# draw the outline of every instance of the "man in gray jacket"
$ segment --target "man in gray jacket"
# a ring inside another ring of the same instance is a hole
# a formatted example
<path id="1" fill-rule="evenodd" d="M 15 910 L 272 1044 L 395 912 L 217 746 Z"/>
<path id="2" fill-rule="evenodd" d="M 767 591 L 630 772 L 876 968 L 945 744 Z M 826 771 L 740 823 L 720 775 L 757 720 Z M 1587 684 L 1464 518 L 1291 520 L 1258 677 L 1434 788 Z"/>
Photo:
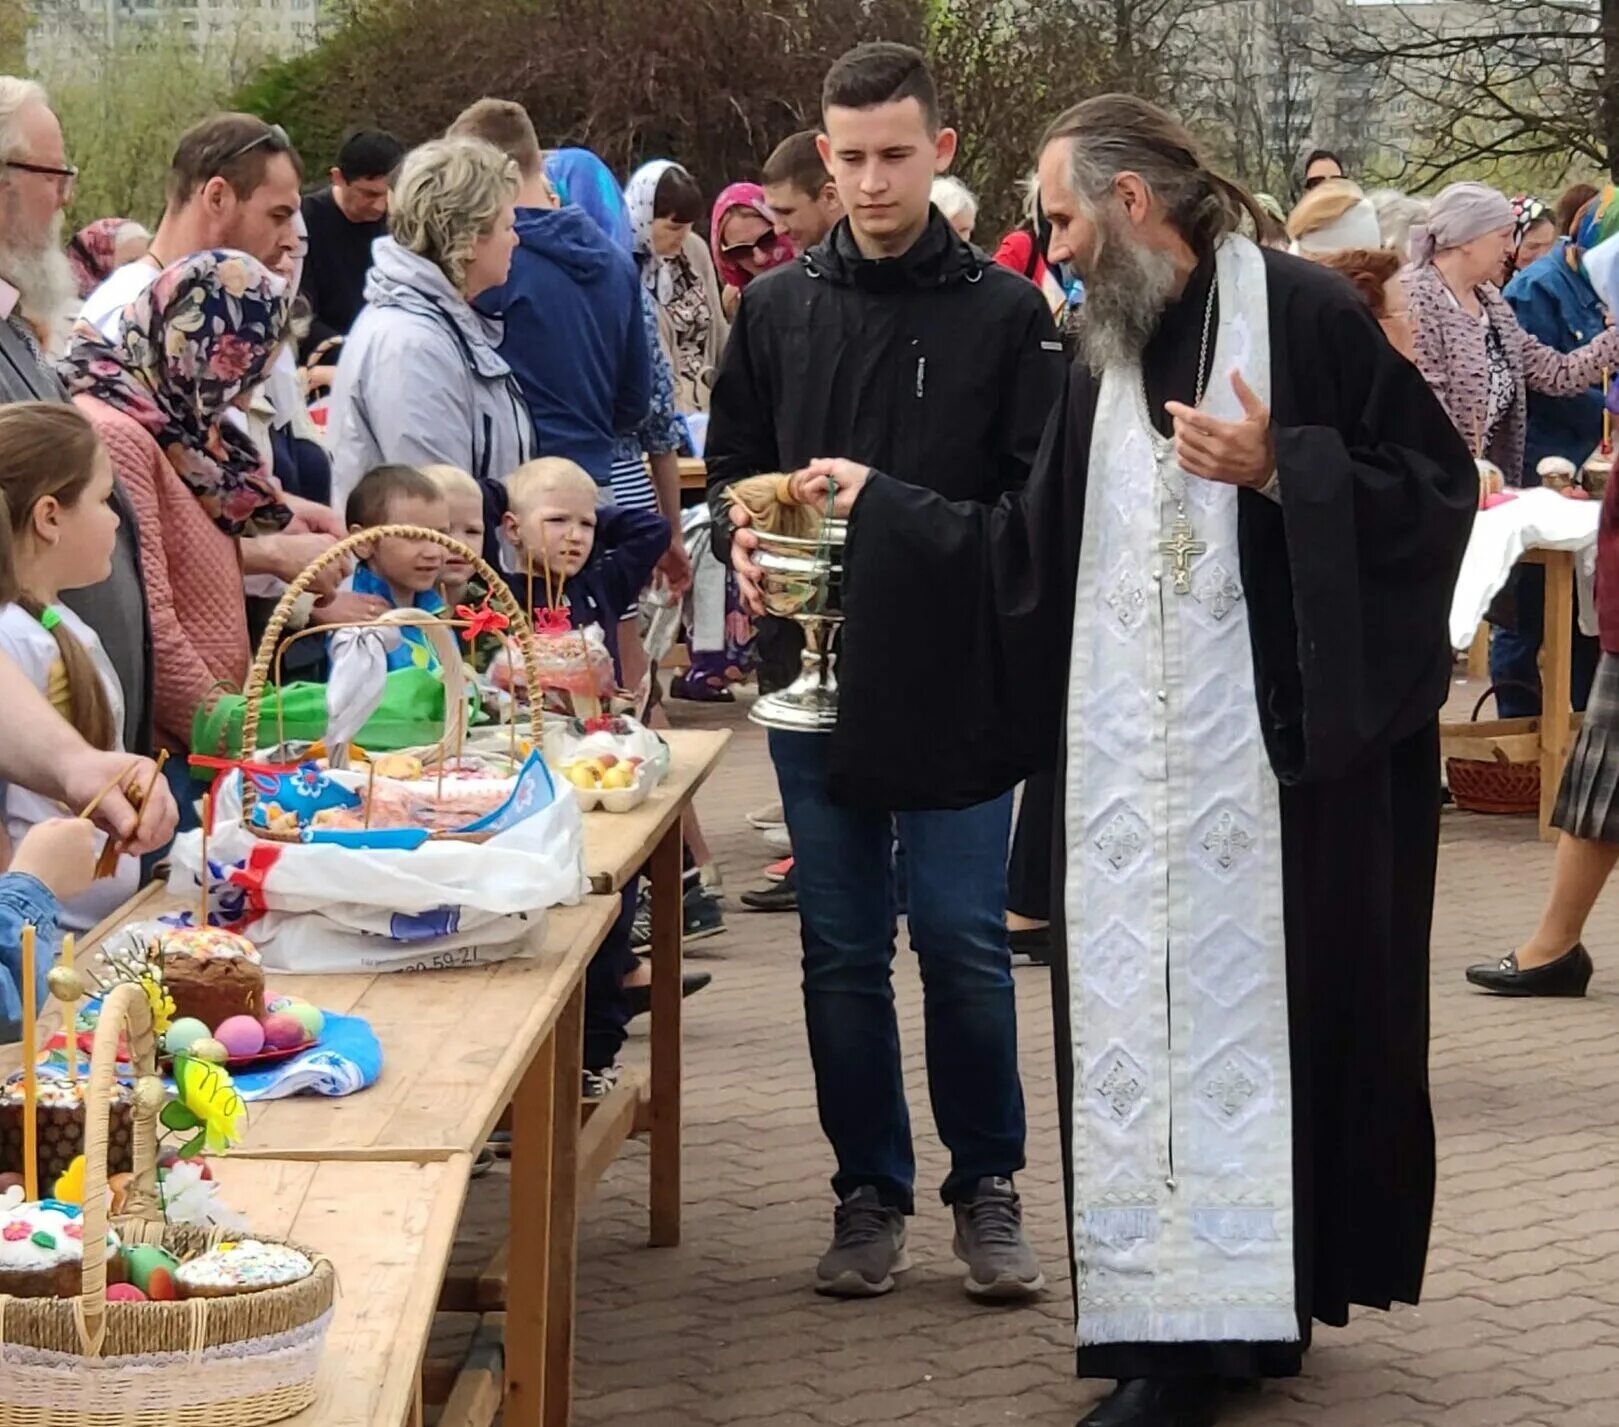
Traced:
<path id="1" fill-rule="evenodd" d="M 63 133 L 43 88 L 29 80 L 0 75 L 0 403 L 67 400 L 66 394 L 44 349 L 44 342 L 76 305 L 77 291 L 61 245 L 62 214 L 72 195 L 77 172 L 66 160 Z M 96 587 L 67 593 L 64 600 L 96 630 L 121 681 L 125 705 L 124 748 L 143 755 L 150 750 L 151 647 L 135 513 L 116 485 L 111 502 L 121 521 L 109 579 Z"/>

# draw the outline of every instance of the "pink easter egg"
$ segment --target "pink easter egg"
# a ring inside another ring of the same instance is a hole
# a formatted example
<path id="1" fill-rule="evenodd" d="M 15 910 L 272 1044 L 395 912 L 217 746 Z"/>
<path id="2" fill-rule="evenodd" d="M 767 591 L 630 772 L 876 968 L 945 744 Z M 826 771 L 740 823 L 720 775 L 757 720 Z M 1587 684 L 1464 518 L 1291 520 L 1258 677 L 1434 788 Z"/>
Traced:
<path id="1" fill-rule="evenodd" d="M 265 1041 L 265 1032 L 258 1019 L 245 1015 L 237 1015 L 227 1019 L 215 1029 L 214 1038 L 224 1045 L 232 1058 L 255 1055 L 264 1049 Z"/>
<path id="2" fill-rule="evenodd" d="M 148 1296 L 140 1289 L 131 1283 L 114 1283 L 107 1286 L 105 1292 L 106 1300 L 116 1302 L 143 1302 L 148 1301 Z"/>
<path id="3" fill-rule="evenodd" d="M 295 1016 L 285 1013 L 273 1013 L 263 1017 L 262 1024 L 265 1048 L 273 1050 L 285 1049 L 303 1044 L 308 1038 L 303 1026 Z"/>

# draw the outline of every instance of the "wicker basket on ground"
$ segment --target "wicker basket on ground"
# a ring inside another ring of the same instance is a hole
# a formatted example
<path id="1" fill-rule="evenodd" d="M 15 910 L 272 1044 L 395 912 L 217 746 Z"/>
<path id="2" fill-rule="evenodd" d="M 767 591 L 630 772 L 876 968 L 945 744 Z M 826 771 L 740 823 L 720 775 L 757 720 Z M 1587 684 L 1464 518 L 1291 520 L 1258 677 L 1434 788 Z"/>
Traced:
<path id="1" fill-rule="evenodd" d="M 315 1272 L 295 1284 L 227 1297 L 145 1302 L 107 1302 L 105 1248 L 108 1218 L 107 1151 L 108 1108 L 120 1029 L 125 1030 L 137 1076 L 133 1174 L 124 1215 L 110 1222 L 124 1242 L 159 1244 L 180 1258 L 203 1250 L 234 1234 L 165 1224 L 158 1204 L 156 1123 L 162 1100 L 150 1008 L 141 988 L 125 984 L 108 994 L 96 1032 L 87 1100 L 82 1291 L 76 1299 L 0 1297 L 0 1427 L 256 1427 L 292 1416 L 314 1403 L 320 1353 L 335 1297 L 335 1273 L 329 1262 L 305 1248 Z"/>

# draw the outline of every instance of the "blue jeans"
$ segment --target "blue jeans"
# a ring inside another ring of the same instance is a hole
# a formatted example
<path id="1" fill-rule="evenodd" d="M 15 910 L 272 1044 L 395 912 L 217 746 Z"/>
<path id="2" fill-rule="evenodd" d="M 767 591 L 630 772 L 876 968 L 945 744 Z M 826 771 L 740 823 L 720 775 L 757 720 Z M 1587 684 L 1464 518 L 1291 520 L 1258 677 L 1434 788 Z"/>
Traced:
<path id="1" fill-rule="evenodd" d="M 1491 683 L 1497 686 L 1496 701 L 1499 718 L 1535 717 L 1541 713 L 1539 654 L 1543 640 L 1545 573 L 1540 567 L 1526 566 L 1514 571 L 1511 586 L 1516 602 L 1516 626 L 1510 629 L 1497 626 L 1491 630 L 1489 665 Z M 1569 616 L 1573 629 L 1571 668 L 1571 708 L 1582 712 L 1587 705 L 1600 653 L 1599 641 L 1581 633 L 1577 623 L 1577 601 Z"/>
<path id="2" fill-rule="evenodd" d="M 1017 1060 L 1016 1010 L 1005 919 L 1012 795 L 958 812 L 874 812 L 835 805 L 827 794 L 827 737 L 772 731 L 769 739 L 794 854 L 802 940 L 806 1018 L 822 1128 L 838 1160 L 832 1188 L 841 1197 L 860 1186 L 874 1186 L 885 1203 L 909 1213 L 913 1210 L 915 1169 L 891 977 L 896 935 L 894 829 L 906 851 L 910 939 L 921 964 L 930 1099 L 936 1126 L 952 1157 L 941 1195 L 947 1203 L 968 1196 L 982 1177 L 1010 1176 L 1024 1165 L 1025 1113 Z"/>

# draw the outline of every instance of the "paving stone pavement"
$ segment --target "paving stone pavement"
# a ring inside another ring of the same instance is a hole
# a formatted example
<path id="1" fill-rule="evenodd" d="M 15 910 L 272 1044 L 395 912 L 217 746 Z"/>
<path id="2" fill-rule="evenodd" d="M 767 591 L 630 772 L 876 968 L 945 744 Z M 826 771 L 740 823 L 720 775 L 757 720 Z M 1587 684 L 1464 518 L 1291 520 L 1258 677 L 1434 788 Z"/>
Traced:
<path id="1" fill-rule="evenodd" d="M 743 814 L 775 796 L 762 736 L 736 709 L 675 707 L 679 722 L 735 726 L 738 740 L 699 805 L 729 890 L 729 933 L 692 949 L 716 982 L 687 1006 L 684 1242 L 674 1250 L 645 1247 L 645 1149 L 629 1147 L 584 1215 L 580 1258 L 576 1421 L 583 1427 L 843 1427 L 895 1423 L 945 1427 L 1072 1424 L 1100 1390 L 1073 1378 L 1047 973 L 1035 967 L 1016 971 L 1029 1136 L 1027 1170 L 1018 1177 L 1031 1233 L 1051 1280 L 1043 1301 L 1022 1310 L 984 1309 L 966 1301 L 950 1250 L 949 1217 L 933 1192 L 947 1165 L 926 1105 L 919 979 L 902 939 L 895 980 L 921 1178 L 910 1247 L 917 1266 L 887 1298 L 848 1304 L 817 1298 L 808 1285 L 830 1226 L 829 1155 L 818 1128 L 798 990 L 796 917 L 745 913 L 734 899 L 769 856 Z M 1510 1003 L 1472 993 L 1460 976 L 1466 962 L 1505 951 L 1532 923 L 1547 889 L 1550 857 L 1528 821 L 1445 814 L 1433 954 L 1432 1082 L 1440 1145 L 1438 1207 L 1424 1304 L 1386 1314 L 1361 1312 L 1345 1330 L 1320 1329 L 1303 1377 L 1242 1400 L 1226 1420 L 1255 1427 L 1518 1427 L 1615 1427 L 1619 1422 L 1619 970 L 1608 950 L 1619 944 L 1619 895 L 1599 907 L 1590 932 L 1599 972 L 1587 1001 Z M 645 1058 L 644 1028 L 627 1058 Z"/>

